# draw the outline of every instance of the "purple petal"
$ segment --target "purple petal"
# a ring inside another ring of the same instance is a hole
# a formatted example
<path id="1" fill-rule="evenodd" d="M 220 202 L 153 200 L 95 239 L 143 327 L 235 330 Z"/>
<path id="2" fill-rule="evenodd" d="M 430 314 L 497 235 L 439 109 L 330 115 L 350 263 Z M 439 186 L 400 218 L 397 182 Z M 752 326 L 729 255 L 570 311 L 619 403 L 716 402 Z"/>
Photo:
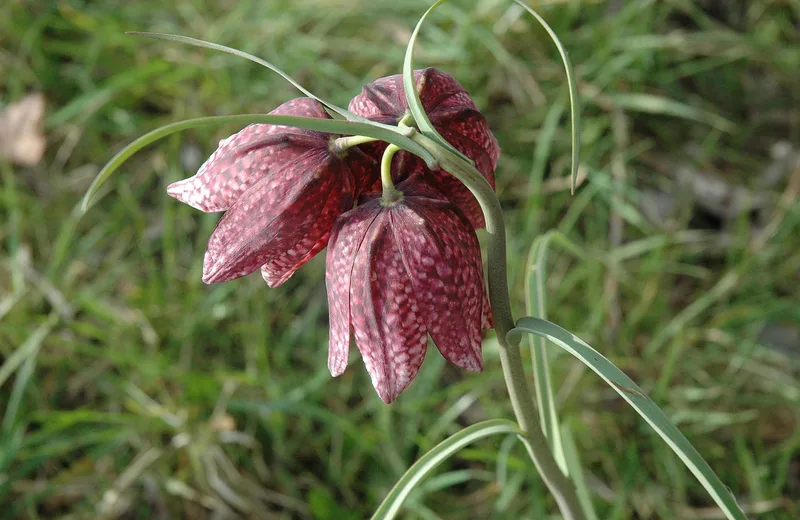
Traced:
<path id="1" fill-rule="evenodd" d="M 431 68 L 414 71 L 422 103 L 434 127 L 453 146 L 475 162 L 476 167 L 484 176 L 494 188 L 494 172 L 500 152 L 497 142 L 490 130 L 486 121 L 462 86 L 449 74 Z M 440 170 L 430 171 L 420 159 L 401 150 L 395 157 L 393 164 L 393 175 L 397 183 L 416 172 L 424 172 L 430 182 L 450 201 L 457 205 L 476 229 L 485 226 L 484 218 L 478 202 L 467 188 L 459 181 L 446 172 Z M 351 101 L 350 110 L 372 120 L 394 125 L 407 110 L 401 74 L 378 79 L 365 87 L 361 94 Z M 363 150 L 377 158 L 382 154 L 386 144 L 361 145 Z M 361 188 L 358 193 L 379 188 L 376 182 L 367 188 Z"/>
<path id="2" fill-rule="evenodd" d="M 209 240 L 203 271 L 203 282 L 208 283 L 226 281 L 247 275 L 273 259 L 285 256 L 279 263 L 286 268 L 288 259 L 303 257 L 307 251 L 291 251 L 294 246 L 304 240 L 324 240 L 332 226 L 336 215 L 329 211 L 323 211 L 329 199 L 333 198 L 339 205 L 339 214 L 352 206 L 352 179 L 335 169 L 339 162 L 325 149 L 310 149 L 283 171 L 267 177 L 245 193 L 223 217 Z M 276 278 L 275 283 L 284 275 L 276 269 L 272 273 Z"/>
<path id="3" fill-rule="evenodd" d="M 405 197 L 392 211 L 394 230 L 401 248 L 416 297 L 425 320 L 426 327 L 434 342 L 444 357 L 461 368 L 473 371 L 481 371 L 483 367 L 481 352 L 481 321 L 484 293 L 479 246 L 473 229 L 465 217 L 451 203 L 422 196 L 409 196 L 407 182 L 397 188 L 404 191 Z"/>
<path id="4" fill-rule="evenodd" d="M 370 227 L 364 241 L 356 254 L 352 275 L 350 295 L 351 317 L 356 342 L 377 393 L 384 402 L 390 403 L 408 386 L 418 372 L 427 348 L 427 334 L 422 310 L 418 305 L 403 263 L 403 258 L 389 225 L 389 214 L 376 199 L 362 206 L 380 213 Z"/>
<path id="5" fill-rule="evenodd" d="M 355 257 L 370 226 L 378 214 L 368 207 L 360 206 L 339 217 L 330 234 L 326 259 L 326 283 L 328 299 L 330 329 L 328 367 L 334 377 L 341 375 L 347 367 L 349 353 L 351 324 L 350 317 L 350 286 Z"/>
<path id="6" fill-rule="evenodd" d="M 171 184 L 167 190 L 169 195 L 195 208 L 205 212 L 226 211 L 246 191 L 272 172 L 279 171 L 285 163 L 297 157 L 291 141 L 283 137 L 287 135 L 300 136 L 316 141 L 318 146 L 326 146 L 328 138 L 326 134 L 277 125 L 261 124 L 252 124 L 235 134 L 221 141 L 218 148 L 200 168 L 195 176 Z M 297 98 L 283 104 L 269 114 L 291 115 L 329 119 L 321 104 L 309 98 Z"/>

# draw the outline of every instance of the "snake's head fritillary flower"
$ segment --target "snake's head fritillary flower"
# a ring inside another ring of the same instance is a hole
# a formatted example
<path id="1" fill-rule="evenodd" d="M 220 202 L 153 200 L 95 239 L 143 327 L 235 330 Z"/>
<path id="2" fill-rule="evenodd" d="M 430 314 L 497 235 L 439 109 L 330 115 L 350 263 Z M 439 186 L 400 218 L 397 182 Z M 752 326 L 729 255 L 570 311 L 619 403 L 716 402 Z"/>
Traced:
<path id="1" fill-rule="evenodd" d="M 341 375 L 347 367 L 351 330 L 377 393 L 384 402 L 391 403 L 414 378 L 425 356 L 429 335 L 443 356 L 452 363 L 467 370 L 478 372 L 483 369 L 481 350 L 481 331 L 491 326 L 479 245 L 473 226 L 459 209 L 421 179 L 418 174 L 396 186 L 403 196 L 390 204 L 375 196 L 338 218 L 334 226 L 328 245 L 326 276 L 330 318 L 329 368 L 333 376 Z"/>
<path id="2" fill-rule="evenodd" d="M 221 142 L 218 148 L 193 176 L 168 186 L 168 194 L 204 212 L 226 211 L 209 240 L 203 267 L 203 282 L 208 283 L 227 281 L 247 275 L 259 268 L 269 286 L 277 287 L 287 280 L 297 269 L 325 247 L 334 222 L 340 214 L 352 208 L 358 181 L 378 167 L 373 158 L 354 148 L 336 154 L 331 146 L 336 135 L 270 124 L 252 124 Z M 319 118 L 330 118 L 320 103 L 308 98 L 297 98 L 281 105 L 271 113 Z"/>
<path id="3" fill-rule="evenodd" d="M 414 71 L 417 86 L 423 107 L 434 127 L 444 139 L 474 162 L 475 166 L 494 188 L 494 173 L 500 153 L 499 145 L 488 127 L 488 123 L 465 90 L 456 79 L 444 72 L 431 68 Z M 364 86 L 361 93 L 350 101 L 349 110 L 373 121 L 394 125 L 409 111 L 401 73 L 379 79 Z M 425 180 L 461 209 L 476 229 L 484 226 L 484 218 L 477 200 L 461 182 L 442 170 L 430 171 L 421 160 L 407 152 L 400 152 L 395 156 L 392 171 L 398 172 L 397 182 L 416 172 L 424 172 Z M 381 156 L 386 144 L 372 144 L 361 147 L 376 158 Z"/>

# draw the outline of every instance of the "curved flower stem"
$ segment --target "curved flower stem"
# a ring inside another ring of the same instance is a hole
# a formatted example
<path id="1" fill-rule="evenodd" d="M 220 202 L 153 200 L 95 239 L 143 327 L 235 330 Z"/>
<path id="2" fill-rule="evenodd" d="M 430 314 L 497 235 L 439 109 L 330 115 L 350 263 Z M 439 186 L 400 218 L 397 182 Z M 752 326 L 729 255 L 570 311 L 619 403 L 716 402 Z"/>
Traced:
<path id="1" fill-rule="evenodd" d="M 363 144 L 377 141 L 377 139 L 370 137 L 359 135 L 355 135 L 351 136 L 346 136 L 335 139 L 332 144 L 332 149 L 335 154 L 340 155 L 347 151 L 349 148 Z"/>
<path id="2" fill-rule="evenodd" d="M 493 312 L 501 362 L 514 413 L 526 439 L 525 445 L 544 482 L 557 501 L 559 509 L 566 520 L 585 520 L 574 486 L 561 471 L 542 432 L 524 371 L 518 339 L 511 344 L 506 335 L 515 325 L 511 309 L 507 280 L 505 228 L 501 206 L 492 188 L 480 173 L 474 167 L 421 133 L 415 133 L 409 137 L 430 152 L 437 160 L 441 168 L 456 177 L 466 185 L 477 199 L 485 215 L 487 234 L 489 296 Z"/>
<path id="3" fill-rule="evenodd" d="M 393 144 L 389 144 L 384 152 L 381 162 L 381 169 L 382 199 L 384 204 L 392 204 L 401 198 L 402 198 L 402 193 L 397 190 L 394 185 L 391 174 L 391 168 L 393 157 L 400 149 L 399 147 Z"/>

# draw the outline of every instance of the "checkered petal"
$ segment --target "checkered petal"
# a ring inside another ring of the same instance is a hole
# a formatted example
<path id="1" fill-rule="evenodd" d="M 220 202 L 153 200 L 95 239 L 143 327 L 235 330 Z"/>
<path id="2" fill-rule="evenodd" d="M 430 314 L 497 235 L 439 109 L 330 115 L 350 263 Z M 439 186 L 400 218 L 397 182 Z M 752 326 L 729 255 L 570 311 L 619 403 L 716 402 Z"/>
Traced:
<path id="1" fill-rule="evenodd" d="M 475 162 L 477 168 L 494 188 L 494 172 L 500 152 L 498 144 L 491 132 L 486 121 L 462 86 L 449 74 L 431 68 L 414 71 L 423 106 L 434 128 L 453 146 Z M 483 214 L 477 201 L 464 185 L 445 171 L 428 169 L 420 159 L 405 152 L 398 152 L 393 163 L 393 172 L 397 183 L 417 172 L 422 172 L 428 177 L 428 181 L 450 201 L 458 206 L 476 229 L 485 226 Z M 353 99 L 349 106 L 351 111 L 375 121 L 395 125 L 408 109 L 402 84 L 402 74 L 379 79 L 365 86 L 361 94 Z M 384 143 L 371 143 L 360 148 L 378 159 L 385 148 Z M 376 184 L 363 183 L 365 187 L 358 192 L 377 188 Z"/>
<path id="2" fill-rule="evenodd" d="M 473 228 L 463 214 L 450 202 L 430 196 L 430 189 L 416 177 L 397 186 L 404 194 L 404 199 L 392 209 L 393 229 L 399 243 L 411 282 L 429 334 L 444 357 L 461 368 L 476 372 L 482 370 L 481 343 L 482 316 L 485 293 L 479 244 Z"/>
<path id="3" fill-rule="evenodd" d="M 378 215 L 372 207 L 360 206 L 344 214 L 337 219 L 329 238 L 326 260 L 326 284 L 328 299 L 330 325 L 328 367 L 334 377 L 341 375 L 347 367 L 349 352 L 351 323 L 350 314 L 350 293 L 351 279 L 355 258 L 370 227 Z"/>
<path id="4" fill-rule="evenodd" d="M 283 126 L 266 124 L 253 124 L 221 141 L 218 148 L 200 168 L 195 176 L 171 184 L 167 190 L 169 195 L 195 208 L 205 212 L 225 211 L 231 207 L 240 196 L 266 176 L 281 169 L 297 155 L 295 143 L 299 140 L 308 145 L 326 146 L 329 138 L 327 134 Z M 330 117 L 319 102 L 309 98 L 297 98 L 283 104 L 269 114 L 311 117 L 329 119 Z"/>
<path id="5" fill-rule="evenodd" d="M 281 172 L 265 177 L 241 196 L 220 221 L 209 241 L 203 267 L 203 282 L 208 283 L 227 281 L 246 275 L 265 265 L 267 282 L 276 287 L 290 276 L 308 257 L 310 251 L 319 251 L 326 242 L 335 218 L 353 205 L 353 178 L 339 159 L 332 155 L 327 148 L 312 148 L 299 156 Z"/>
<path id="6" fill-rule="evenodd" d="M 417 373 L 426 353 L 427 345 L 427 332 L 422 311 L 415 299 L 412 283 L 404 266 L 402 252 L 394 237 L 390 222 L 392 212 L 380 206 L 380 200 L 369 201 L 365 206 L 379 214 L 370 226 L 364 240 L 355 257 L 350 285 L 351 317 L 356 343 L 376 391 L 384 402 L 391 403 L 411 382 Z"/>
<path id="7" fill-rule="evenodd" d="M 326 274 L 330 319 L 329 369 L 333 375 L 340 375 L 346 368 L 351 328 L 374 387 L 383 401 L 392 402 L 413 380 L 424 358 L 429 334 L 444 357 L 458 366 L 473 371 L 482 371 L 481 331 L 491 326 L 478 241 L 468 219 L 419 175 L 397 185 L 404 198 L 388 206 L 377 196 L 365 195 L 359 206 L 339 217 L 330 236 Z"/>

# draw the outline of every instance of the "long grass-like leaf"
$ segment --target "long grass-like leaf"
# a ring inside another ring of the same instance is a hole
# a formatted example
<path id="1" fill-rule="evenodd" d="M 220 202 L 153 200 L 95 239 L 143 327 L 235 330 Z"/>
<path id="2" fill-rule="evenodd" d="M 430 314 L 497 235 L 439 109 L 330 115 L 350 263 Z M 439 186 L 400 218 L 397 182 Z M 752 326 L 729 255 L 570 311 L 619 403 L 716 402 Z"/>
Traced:
<path id="1" fill-rule="evenodd" d="M 533 363 L 534 375 L 534 383 L 539 414 L 543 431 L 548 440 L 557 462 L 564 473 L 569 473 L 563 448 L 558 417 L 553 396 L 553 391 L 544 338 L 533 335 L 529 338 Z M 546 286 L 546 264 L 550 243 L 554 239 L 571 251 L 577 252 L 577 248 L 560 233 L 556 231 L 551 231 L 535 239 L 530 249 L 525 279 L 526 295 L 526 310 L 528 314 L 547 320 Z"/>
<path id="2" fill-rule="evenodd" d="M 521 434 L 518 426 L 511 421 L 499 419 L 495 419 L 482 422 L 468 427 L 447 438 L 429 451 L 410 467 L 390 491 L 373 515 L 371 520 L 388 520 L 394 518 L 400 510 L 403 502 L 417 485 L 422 481 L 427 474 L 463 447 L 482 438 L 498 434 Z"/>
<path id="3" fill-rule="evenodd" d="M 575 486 L 577 496 L 587 520 L 599 520 L 591 499 L 591 494 L 585 479 L 581 463 L 570 428 L 565 423 L 561 429 L 561 434 L 563 445 L 563 450 L 567 465 L 569 469 L 570 477 Z"/>
<path id="4" fill-rule="evenodd" d="M 617 106 L 626 110 L 662 115 L 666 115 L 695 121 L 707 124 L 718 130 L 731 134 L 736 128 L 735 124 L 729 120 L 715 113 L 672 99 L 656 95 L 639 93 L 619 93 L 608 95 L 612 102 Z"/>
<path id="5" fill-rule="evenodd" d="M 403 84 L 406 98 L 412 115 L 420 131 L 425 135 L 472 165 L 473 161 L 455 148 L 434 128 L 427 115 L 422 104 L 414 76 L 413 58 L 414 46 L 420 30 L 428 15 L 448 0 L 438 0 L 422 15 L 410 37 L 406 50 L 403 67 Z"/>
<path id="6" fill-rule="evenodd" d="M 571 138 L 572 142 L 571 173 L 571 190 L 574 194 L 580 155 L 580 111 L 576 79 L 574 70 L 565 48 L 558 37 L 553 30 L 537 12 L 520 0 L 512 0 L 517 4 L 524 9 L 536 19 L 546 31 L 556 46 L 559 52 L 566 71 L 570 102 L 571 116 Z"/>
<path id="7" fill-rule="evenodd" d="M 730 520 L 746 520 L 746 517 L 727 487 L 722 483 L 712 469 L 688 440 L 660 408 L 646 395 L 642 389 L 608 359 L 570 332 L 548 321 L 531 317 L 523 317 L 517 323 L 517 327 L 509 331 L 509 336 L 520 334 L 524 332 L 541 336 L 572 354 L 601 377 L 625 400 L 631 405 L 672 449 L 695 476 Z"/>
<path id="8" fill-rule="evenodd" d="M 246 59 L 250 61 L 263 66 L 275 72 L 285 79 L 301 92 L 307 96 L 318 101 L 347 120 L 364 122 L 366 119 L 323 99 L 319 98 L 312 93 L 296 81 L 285 72 L 273 64 L 261 58 L 252 55 L 243 51 L 222 45 L 190 37 L 179 35 L 163 33 L 147 32 L 137 32 L 133 31 L 126 34 L 159 40 L 175 42 L 218 51 L 223 52 Z"/>
<path id="9" fill-rule="evenodd" d="M 0 386 L 28 359 L 35 356 L 42 343 L 54 327 L 58 320 L 57 314 L 51 314 L 49 318 L 34 331 L 23 344 L 10 355 L 0 366 Z"/>
<path id="10" fill-rule="evenodd" d="M 415 154 L 431 165 L 435 161 L 429 152 L 393 127 L 362 122 L 280 115 L 258 114 L 219 116 L 191 119 L 166 125 L 145 134 L 127 146 L 113 157 L 97 175 L 84 196 L 81 208 L 84 213 L 99 189 L 123 163 L 135 153 L 150 144 L 171 134 L 189 129 L 224 124 L 234 124 L 245 125 L 255 123 L 262 123 L 295 127 L 336 134 L 353 135 L 362 135 L 382 140 L 399 146 Z"/>

